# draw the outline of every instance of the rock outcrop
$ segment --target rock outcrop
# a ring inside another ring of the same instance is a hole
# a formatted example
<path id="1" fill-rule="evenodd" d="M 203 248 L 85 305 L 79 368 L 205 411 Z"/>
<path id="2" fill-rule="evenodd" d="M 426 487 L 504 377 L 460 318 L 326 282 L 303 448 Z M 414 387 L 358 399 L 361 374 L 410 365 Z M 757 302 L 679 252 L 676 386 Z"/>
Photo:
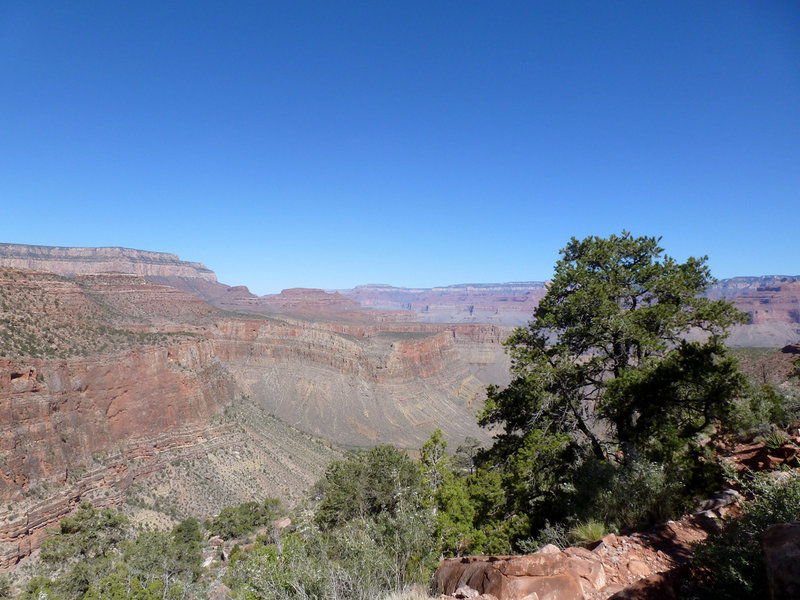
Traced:
<path id="1" fill-rule="evenodd" d="M 700 517 L 692 516 L 663 524 L 647 532 L 624 536 L 608 535 L 585 548 L 571 547 L 562 551 L 550 544 L 533 555 L 511 556 L 474 556 L 444 559 L 433 577 L 433 587 L 448 598 L 492 597 L 502 600 L 579 600 L 667 599 L 674 597 L 673 585 L 677 574 L 686 567 L 691 556 L 691 544 L 701 541 L 707 537 L 711 522 Z"/>
<path id="2" fill-rule="evenodd" d="M 348 446 L 363 446 L 385 441 L 417 449 L 438 425 L 454 443 L 466 436 L 486 437 L 475 424 L 474 412 L 480 407 L 488 374 L 504 357 L 500 343 L 509 332 L 493 326 L 348 321 L 327 322 L 234 317 L 172 287 L 157 285 L 137 275 L 109 274 L 83 275 L 67 278 L 49 273 L 0 269 L 0 569 L 8 568 L 38 545 L 45 531 L 85 499 L 103 507 L 134 499 L 143 511 L 156 500 L 176 514 L 208 517 L 223 506 L 251 499 L 267 490 L 283 498 L 310 486 L 336 452 L 307 436 L 307 431 Z M 151 481 L 158 481 L 156 496 L 148 491 Z M 304 432 L 268 415 L 275 414 Z"/>
<path id="3" fill-rule="evenodd" d="M 587 550 L 588 558 L 576 549 L 569 549 L 564 552 L 518 556 L 474 556 L 443 560 L 434 577 L 434 586 L 443 594 L 454 594 L 458 589 L 466 587 L 502 600 L 521 600 L 532 596 L 540 600 L 584 600 L 587 591 L 601 590 L 605 583 L 605 574 L 599 561 L 593 560 Z"/>
<path id="4" fill-rule="evenodd" d="M 220 432 L 210 426 L 210 419 L 232 401 L 234 382 L 212 355 L 212 343 L 188 341 L 163 347 L 141 347 L 103 357 L 53 361 L 42 359 L 0 359 L 0 505 L 11 507 L 0 511 L 0 569 L 8 567 L 38 543 L 47 527 L 58 521 L 83 499 L 99 500 L 101 504 L 120 503 L 122 492 L 152 467 L 152 461 L 142 460 L 177 447 L 197 447 L 207 452 L 205 442 Z"/>
<path id="5" fill-rule="evenodd" d="M 780 600 L 792 598 L 800 598 L 800 522 L 775 524 L 768 527 L 763 535 L 762 542 L 770 600 Z"/>
<path id="6" fill-rule="evenodd" d="M 39 246 L 16 244 L 0 244 L 0 267 L 27 270 L 44 271 L 69 276 L 112 272 L 138 275 L 146 277 L 174 277 L 196 279 L 212 282 L 216 281 L 216 275 L 201 263 L 181 261 L 178 256 L 172 254 L 116 247 L 82 248 Z"/>

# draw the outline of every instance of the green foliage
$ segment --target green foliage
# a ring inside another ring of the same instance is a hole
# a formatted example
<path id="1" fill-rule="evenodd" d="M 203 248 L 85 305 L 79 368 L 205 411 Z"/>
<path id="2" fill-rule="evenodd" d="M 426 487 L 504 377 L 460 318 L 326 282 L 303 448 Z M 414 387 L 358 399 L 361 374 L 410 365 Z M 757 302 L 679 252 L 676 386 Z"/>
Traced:
<path id="1" fill-rule="evenodd" d="M 43 575 L 55 577 L 50 585 L 54 592 L 69 598 L 81 596 L 87 591 L 93 582 L 101 579 L 113 571 L 119 552 L 119 545 L 128 536 L 128 522 L 125 516 L 110 509 L 98 511 L 89 503 L 82 503 L 74 514 L 62 520 L 56 535 L 44 541 L 40 554 Z"/>
<path id="2" fill-rule="evenodd" d="M 62 520 L 58 531 L 42 544 L 41 561 L 38 574 L 29 581 L 23 596 L 27 599 L 40 599 L 44 596 L 52 600 L 82 598 L 86 600 L 149 600 L 182 599 L 201 573 L 201 553 L 203 537 L 196 520 L 188 519 L 177 525 L 172 532 L 158 531 L 145 531 L 135 536 L 127 519 L 119 513 L 110 509 L 99 511 L 85 503 L 80 505 L 75 514 Z"/>
<path id="3" fill-rule="evenodd" d="M 605 536 L 608 532 L 605 524 L 601 521 L 590 520 L 576 525 L 569 530 L 568 535 L 569 540 L 574 544 L 583 545 L 596 541 Z"/>
<path id="4" fill-rule="evenodd" d="M 475 461 L 477 457 L 482 449 L 480 441 L 472 437 L 467 437 L 462 444 L 458 446 L 453 457 L 452 465 L 455 472 L 461 474 L 470 474 L 474 473 L 475 467 Z"/>
<path id="5" fill-rule="evenodd" d="M 636 459 L 692 471 L 682 480 L 686 486 L 709 484 L 704 462 L 696 460 L 701 452 L 700 437 L 710 426 L 727 419 L 732 398 L 743 388 L 744 380 L 722 342 L 729 327 L 747 318 L 730 304 L 700 296 L 712 280 L 704 259 L 690 258 L 682 264 L 664 255 L 655 237 L 634 237 L 624 231 L 620 237 L 573 239 L 561 253 L 553 280 L 527 327 L 518 328 L 506 343 L 512 359 L 512 382 L 502 390 L 491 386 L 479 424 L 503 428 L 494 446 L 480 457 L 486 468 L 500 471 L 505 491 L 505 515 L 527 515 L 534 530 L 555 519 L 574 518 L 564 501 L 581 482 L 573 474 L 591 457 L 615 470 Z M 708 335 L 704 342 L 687 342 L 681 337 L 691 330 L 702 330 Z"/>
<path id="6" fill-rule="evenodd" d="M 785 427 L 796 421 L 800 420 L 800 398 L 786 391 L 780 390 L 769 384 L 765 384 L 757 388 L 751 389 L 749 393 L 735 403 L 731 423 L 731 429 L 741 437 L 748 438 L 766 434 L 772 430 L 774 426 Z"/>
<path id="7" fill-rule="evenodd" d="M 426 502 L 426 494 L 420 470 L 405 453 L 390 445 L 383 445 L 367 450 L 359 450 L 349 458 L 331 463 L 319 485 L 323 497 L 315 518 L 316 523 L 325 530 L 358 518 L 374 517 L 384 513 L 394 516 L 402 512 L 419 510 Z"/>
<path id="8" fill-rule="evenodd" d="M 247 502 L 235 507 L 226 507 L 213 519 L 206 524 L 208 531 L 213 535 L 219 536 L 225 539 L 234 539 L 252 533 L 255 529 L 269 524 L 283 514 L 284 510 L 279 500 L 274 498 L 267 498 L 262 502 Z"/>
<path id="9" fill-rule="evenodd" d="M 303 600 L 310 598 L 338 600 L 342 598 L 370 600 L 413 583 L 427 583 L 436 562 L 435 546 L 430 536 L 433 525 L 430 513 L 403 513 L 392 517 L 385 515 L 377 519 L 358 518 L 323 532 L 313 527 L 286 535 L 276 544 L 257 544 L 253 550 L 233 565 L 228 583 L 238 596 L 248 598 L 272 598 L 276 600 Z"/>
<path id="10" fill-rule="evenodd" d="M 739 481 L 748 497 L 743 516 L 738 519 L 726 519 L 721 533 L 712 535 L 704 542 L 695 547 L 693 565 L 695 577 L 685 582 L 682 597 L 688 600 L 723 600 L 768 597 L 760 538 L 769 525 L 800 520 L 800 476 L 789 473 L 784 481 L 776 480 L 769 474 L 758 474 L 749 482 Z"/>
<path id="11" fill-rule="evenodd" d="M 692 499 L 686 492 L 686 482 L 681 468 L 641 459 L 631 459 L 619 466 L 590 457 L 574 472 L 573 495 L 565 495 L 565 502 L 573 518 L 596 520 L 604 523 L 609 527 L 624 530 L 635 530 L 656 522 L 664 520 L 689 508 Z"/>
<path id="12" fill-rule="evenodd" d="M 437 428 L 428 440 L 424 443 L 421 452 L 420 463 L 423 481 L 430 489 L 431 493 L 435 499 L 438 492 L 447 481 L 453 477 L 451 465 L 451 461 L 446 452 L 447 447 L 447 443 L 444 439 L 441 429 Z"/>
<path id="13" fill-rule="evenodd" d="M 10 598 L 12 593 L 12 583 L 10 577 L 4 574 L 0 574 L 0 599 Z"/>
<path id="14" fill-rule="evenodd" d="M 228 583 L 240 598 L 273 598 L 277 600 L 335 599 L 348 598 L 370 600 L 413 583 L 427 583 L 437 562 L 439 547 L 434 538 L 435 520 L 431 504 L 431 471 L 426 474 L 402 452 L 391 446 L 381 446 L 356 452 L 346 459 L 331 464 L 318 486 L 321 499 L 313 518 L 298 523 L 296 530 L 274 541 L 259 540 L 252 551 L 239 557 L 232 567 Z M 426 461 L 446 477 L 445 457 L 429 445 L 425 453 Z M 442 446 L 440 438 L 434 445 Z"/>
<path id="15" fill-rule="evenodd" d="M 776 450 L 782 447 L 788 440 L 788 436 L 784 433 L 780 431 L 776 431 L 764 437 L 764 442 L 767 448 L 771 450 Z"/>

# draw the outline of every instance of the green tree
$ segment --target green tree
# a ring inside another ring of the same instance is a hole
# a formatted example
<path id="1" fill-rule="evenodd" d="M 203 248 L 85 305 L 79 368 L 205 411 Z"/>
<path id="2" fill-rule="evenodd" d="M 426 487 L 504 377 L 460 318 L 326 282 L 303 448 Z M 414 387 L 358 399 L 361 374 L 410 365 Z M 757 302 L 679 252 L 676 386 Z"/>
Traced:
<path id="1" fill-rule="evenodd" d="M 62 520 L 55 535 L 43 542 L 40 557 L 45 575 L 56 576 L 53 589 L 67 597 L 77 597 L 85 593 L 93 583 L 113 571 L 121 543 L 125 540 L 129 533 L 129 522 L 125 516 L 111 509 L 97 510 L 89 503 L 83 502 L 74 514 Z"/>
<path id="2" fill-rule="evenodd" d="M 446 452 L 447 443 L 440 428 L 437 428 L 428 440 L 423 444 L 420 457 L 420 463 L 424 482 L 429 486 L 432 495 L 435 500 L 438 492 L 446 482 L 447 480 L 452 478 L 452 473 L 451 462 Z M 434 502 L 434 515 L 436 512 L 436 505 Z"/>
<path id="3" fill-rule="evenodd" d="M 393 516 L 405 511 L 414 512 L 425 503 L 425 492 L 420 469 L 405 453 L 390 445 L 382 445 L 370 449 L 357 451 L 349 458 L 331 463 L 319 485 L 323 496 L 314 520 L 323 528 L 329 528 L 357 518 L 374 517 L 383 512 Z"/>
<path id="4" fill-rule="evenodd" d="M 235 507 L 224 507 L 214 519 L 206 522 L 207 528 L 211 534 L 227 539 L 232 539 L 246 535 L 259 527 L 267 525 L 272 521 L 280 517 L 284 510 L 280 500 L 268 497 L 261 503 L 253 501 L 244 503 Z"/>
<path id="5" fill-rule="evenodd" d="M 572 483 L 573 467 L 585 460 L 618 463 L 640 457 L 667 463 L 700 453 L 698 434 L 728 417 L 731 401 L 745 383 L 723 342 L 729 328 L 747 318 L 724 300 L 711 301 L 701 295 L 713 281 L 704 259 L 690 258 L 682 264 L 665 255 L 656 237 L 635 237 L 624 231 L 620 236 L 573 238 L 562 252 L 547 292 L 528 325 L 517 329 L 505 343 L 512 359 L 512 382 L 504 389 L 490 387 L 480 424 L 503 428 L 494 445 L 484 456 L 484 462 L 502 468 L 512 505 L 506 507 L 507 513 L 529 513 L 549 504 Z"/>

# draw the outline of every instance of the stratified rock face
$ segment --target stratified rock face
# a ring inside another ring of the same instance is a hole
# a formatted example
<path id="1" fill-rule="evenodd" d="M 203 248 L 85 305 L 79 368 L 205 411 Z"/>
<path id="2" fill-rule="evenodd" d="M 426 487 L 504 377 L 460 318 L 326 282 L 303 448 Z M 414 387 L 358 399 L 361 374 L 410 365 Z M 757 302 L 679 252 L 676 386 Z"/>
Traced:
<path id="1" fill-rule="evenodd" d="M 138 275 L 146 277 L 175 277 L 197 279 L 213 282 L 217 281 L 215 274 L 201 263 L 180 261 L 178 255 L 116 247 L 78 248 L 23 245 L 19 244 L 0 244 L 0 267 L 30 270 L 45 271 L 67 276 L 113 272 Z"/>
<path id="2" fill-rule="evenodd" d="M 172 506 L 182 515 L 208 517 L 221 507 L 270 493 L 287 499 L 313 483 L 336 452 L 270 416 L 268 412 L 301 429 L 348 446 L 368 446 L 385 441 L 417 449 L 437 426 L 455 443 L 467 436 L 486 439 L 488 434 L 476 426 L 474 414 L 481 406 L 486 383 L 493 382 L 494 369 L 506 359 L 501 344 L 510 330 L 490 325 L 444 325 L 369 321 L 362 323 L 232 317 L 174 288 L 153 283 L 139 276 L 118 274 L 83 275 L 67 278 L 49 273 L 0 269 L 0 569 L 5 569 L 37 547 L 45 531 L 85 499 L 101 506 L 121 504 L 130 485 L 169 475 L 158 487 L 170 490 L 162 503 L 180 497 Z M 250 398 L 245 418 L 230 422 L 232 408 L 244 395 Z"/>
<path id="3" fill-rule="evenodd" d="M 736 297 L 733 301 L 737 308 L 749 314 L 751 318 L 751 323 L 756 324 L 771 322 L 792 323 L 800 323 L 800 281 L 792 281 L 770 286 L 761 286 L 756 289 Z"/>
<path id="4" fill-rule="evenodd" d="M 219 433 L 209 423 L 233 399 L 234 383 L 212 355 L 212 343 L 189 340 L 174 345 L 141 347 L 117 354 L 59 361 L 40 359 L 0 359 L 0 507 L 0 569 L 9 567 L 38 545 L 46 530 L 73 509 L 84 498 L 106 505 L 122 502 L 122 492 L 136 479 L 157 468 L 151 459 L 164 450 L 179 447 L 199 447 Z M 95 460 L 116 453 L 118 458 L 109 462 Z"/>
<path id="5" fill-rule="evenodd" d="M 534 309 L 546 292 L 546 282 L 522 282 L 503 284 L 474 284 L 432 288 L 399 288 L 383 285 L 360 286 L 350 290 L 339 290 L 340 294 L 358 300 L 362 306 L 375 309 L 412 311 L 420 321 L 439 323 L 494 323 L 513 326 L 524 325 L 531 319 Z M 780 347 L 800 340 L 800 282 L 797 277 L 779 276 L 741 277 L 722 280 L 710 288 L 707 295 L 713 299 L 726 298 L 751 317 L 751 324 L 734 327 L 728 343 L 734 346 Z"/>
<path id="6" fill-rule="evenodd" d="M 133 440 L 153 438 L 166 431 L 205 423 L 233 399 L 233 382 L 213 357 L 211 343 L 186 342 L 165 347 L 136 348 L 125 353 L 89 359 L 52 362 L 39 360 L 24 361 L 0 359 L 0 422 L 4 423 L 0 451 L 7 461 L 0 465 L 0 501 L 20 500 L 30 481 L 64 483 L 71 470 L 87 467 L 93 453 L 110 451 L 117 444 Z"/>
<path id="7" fill-rule="evenodd" d="M 409 448 L 418 448 L 438 426 L 451 441 L 470 436 L 485 440 L 487 433 L 476 425 L 475 412 L 481 407 L 491 368 L 505 360 L 501 344 L 507 332 L 495 327 L 462 325 L 447 331 L 436 325 L 407 324 L 408 330 L 396 331 L 402 324 L 349 325 L 236 319 L 216 322 L 212 335 L 216 354 L 246 393 L 267 411 L 300 428 L 344 446 L 362 446 L 385 442 Z"/>
<path id="8" fill-rule="evenodd" d="M 751 320 L 748 325 L 734 327 L 728 341 L 729 345 L 745 346 L 781 347 L 787 344 L 800 341 L 800 282 L 797 277 L 772 276 L 755 278 L 737 278 L 722 281 L 709 291 L 709 295 L 713 297 L 720 294 L 727 294 L 728 299 L 740 310 L 748 314 Z"/>
<path id="9" fill-rule="evenodd" d="M 782 285 L 800 280 L 799 276 L 773 275 L 766 275 L 755 277 L 735 277 L 719 280 L 709 288 L 706 295 L 712 299 L 717 299 L 724 298 L 731 300 L 743 295 L 758 291 L 759 289 L 780 287 Z"/>
<path id="10" fill-rule="evenodd" d="M 544 281 L 495 284 L 465 284 L 432 288 L 399 288 L 386 285 L 363 285 L 350 290 L 339 290 L 340 294 L 357 300 L 362 307 L 380 310 L 399 310 L 414 311 L 417 319 L 424 322 L 449 323 L 490 323 L 509 326 L 523 325 L 529 321 L 535 307 L 546 292 Z"/>

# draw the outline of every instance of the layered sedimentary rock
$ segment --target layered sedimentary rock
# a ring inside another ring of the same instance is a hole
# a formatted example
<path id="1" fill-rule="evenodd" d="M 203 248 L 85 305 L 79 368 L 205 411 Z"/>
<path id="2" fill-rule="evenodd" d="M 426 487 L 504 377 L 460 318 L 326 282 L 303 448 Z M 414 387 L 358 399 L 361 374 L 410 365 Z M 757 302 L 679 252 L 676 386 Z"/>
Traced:
<path id="1" fill-rule="evenodd" d="M 496 329 L 485 341 L 476 330 L 474 338 L 451 331 L 389 331 L 376 327 L 288 323 L 266 320 L 235 319 L 217 322 L 212 335 L 217 355 L 245 392 L 268 410 L 293 425 L 341 445 L 360 446 L 386 442 L 417 449 L 436 427 L 441 427 L 449 439 L 460 440 L 467 436 L 486 438 L 486 433 L 476 426 L 474 413 L 483 402 L 486 381 L 479 378 L 481 369 L 497 364 L 502 351 L 499 341 L 502 336 Z"/>
<path id="2" fill-rule="evenodd" d="M 450 323 L 491 323 L 510 326 L 522 325 L 529 321 L 535 307 L 546 292 L 545 282 L 521 282 L 497 284 L 467 284 L 429 288 L 399 288 L 386 285 L 363 285 L 350 290 L 338 290 L 342 295 L 355 299 L 364 307 L 381 310 L 405 310 L 414 312 L 418 320 L 425 322 Z"/>
<path id="3" fill-rule="evenodd" d="M 213 356 L 211 342 L 187 341 L 167 346 L 140 347 L 108 356 L 54 361 L 43 359 L 0 359 L 0 504 L 8 509 L 0 511 L 0 568 L 7 567 L 35 546 L 47 528 L 86 498 L 108 503 L 119 503 L 121 492 L 151 467 L 145 459 L 176 447 L 201 447 L 220 432 L 209 426 L 211 418 L 232 400 L 234 383 Z M 118 459 L 97 463 L 98 458 L 116 454 Z"/>
<path id="4" fill-rule="evenodd" d="M 800 323 L 800 281 L 792 281 L 779 284 L 760 286 L 737 297 L 732 301 L 741 310 L 748 313 L 751 318 L 751 323 L 756 324 L 769 322 Z"/>
<path id="5" fill-rule="evenodd" d="M 49 273 L 0 269 L 0 568 L 8 568 L 38 544 L 45 530 L 87 498 L 99 506 L 122 503 L 134 490 L 137 506 L 150 506 L 154 497 L 178 514 L 208 517 L 221 507 L 268 493 L 285 498 L 313 483 L 335 452 L 269 415 L 273 413 L 301 429 L 349 446 L 390 442 L 417 449 L 438 425 L 453 442 L 467 436 L 486 437 L 473 418 L 482 400 L 487 374 L 497 364 L 506 330 L 490 326 L 379 322 L 317 322 L 300 319 L 242 318 L 223 313 L 199 299 L 133 275 L 103 274 L 66 278 Z M 157 492 L 147 492 L 150 480 L 158 481 Z"/>
<path id="6" fill-rule="evenodd" d="M 712 287 L 711 293 L 726 293 L 738 309 L 748 314 L 750 321 L 747 325 L 734 328 L 729 341 L 732 345 L 749 346 L 780 347 L 800 340 L 800 281 L 795 277 L 777 277 L 739 278 L 722 280 L 719 292 Z"/>
<path id="7" fill-rule="evenodd" d="M 737 297 L 755 292 L 762 288 L 775 288 L 787 283 L 798 281 L 799 276 L 773 275 L 766 275 L 755 277 L 735 277 L 719 280 L 709 288 L 706 295 L 713 299 L 725 298 L 729 300 L 733 300 Z"/>
<path id="8" fill-rule="evenodd" d="M 527 282 L 492 284 L 467 284 L 429 288 L 400 288 L 384 285 L 368 285 L 332 293 L 314 289 L 291 289 L 275 295 L 255 296 L 244 286 L 233 287 L 217 282 L 214 274 L 201 264 L 181 261 L 173 254 L 117 248 L 69 248 L 0 244 L 0 266 L 42 270 L 67 275 L 107 272 L 119 272 L 144 276 L 154 283 L 172 286 L 227 311 L 275 315 L 287 315 L 315 321 L 335 320 L 353 323 L 369 321 L 451 323 L 488 323 L 512 326 L 523 325 L 529 321 L 535 307 L 546 292 L 546 282 Z M 730 345 L 777 347 L 800 340 L 800 278 L 796 276 L 764 276 L 760 277 L 738 277 L 721 280 L 710 288 L 707 295 L 712 298 L 727 298 L 751 316 L 751 323 L 734 329 L 729 341 Z"/>
<path id="9" fill-rule="evenodd" d="M 148 277 L 169 277 L 194 278 L 212 282 L 216 281 L 215 273 L 200 263 L 181 261 L 176 255 L 172 254 L 116 247 L 82 248 L 38 246 L 15 244 L 0 244 L 0 267 L 28 270 L 45 271 L 62 275 L 74 275 L 113 272 L 138 275 Z"/>

